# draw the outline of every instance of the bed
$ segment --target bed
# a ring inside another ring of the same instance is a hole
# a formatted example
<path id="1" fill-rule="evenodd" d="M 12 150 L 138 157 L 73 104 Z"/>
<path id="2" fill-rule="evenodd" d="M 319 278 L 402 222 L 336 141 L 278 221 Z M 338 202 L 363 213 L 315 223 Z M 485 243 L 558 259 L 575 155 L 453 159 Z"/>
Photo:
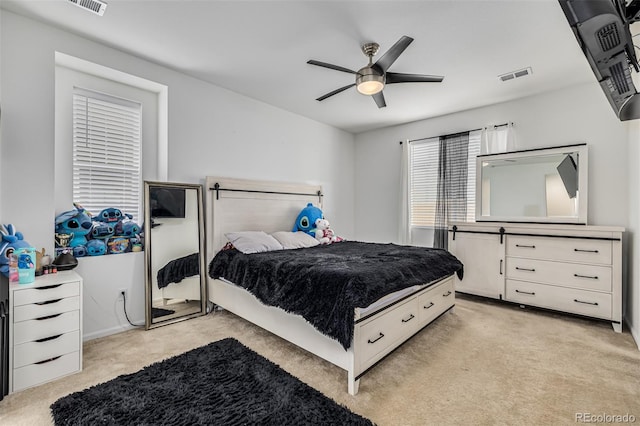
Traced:
<path id="1" fill-rule="evenodd" d="M 262 269 L 245 283 L 235 282 L 227 276 L 239 281 L 240 276 L 224 271 L 208 275 L 208 297 L 211 302 L 283 338 L 347 371 L 349 393 L 354 396 L 358 391 L 360 378 L 396 348 L 447 311 L 452 311 L 455 304 L 453 273 L 461 270 L 461 264 L 454 258 L 451 267 L 425 278 L 413 275 L 418 269 L 412 270 L 400 268 L 398 273 L 406 279 L 405 285 L 377 288 L 347 306 L 347 313 L 338 315 L 348 318 L 343 331 L 334 334 L 318 326 L 322 315 L 314 317 L 304 312 L 304 304 L 294 309 L 290 305 L 273 306 L 268 304 L 268 293 L 261 293 L 251 281 L 258 282 L 265 275 Z M 268 233 L 291 229 L 292 223 L 301 209 L 309 202 L 322 207 L 321 187 L 317 185 L 280 183 L 211 177 L 207 177 L 207 259 L 211 261 L 217 256 L 217 266 L 210 262 L 210 269 L 225 263 L 241 263 L 250 259 L 262 259 L 266 254 L 245 255 L 227 250 L 220 252 L 227 242 L 225 234 L 231 232 L 261 230 Z M 356 252 L 369 243 L 343 242 L 325 246 L 268 253 L 277 257 L 292 256 L 293 252 L 318 253 L 322 256 L 344 256 L 339 251 Z M 397 252 L 403 246 L 387 245 L 371 245 L 376 250 Z M 438 251 L 441 257 L 453 257 L 445 251 Z M 331 322 L 332 329 L 340 329 L 339 322 Z M 288 259 L 273 269 L 280 269 L 292 259 Z M 338 294 L 345 286 L 338 283 L 335 288 Z M 294 302 L 301 298 L 299 294 L 292 297 Z M 422 249 L 408 248 L 416 253 Z M 366 307 L 356 304 L 366 301 Z"/>

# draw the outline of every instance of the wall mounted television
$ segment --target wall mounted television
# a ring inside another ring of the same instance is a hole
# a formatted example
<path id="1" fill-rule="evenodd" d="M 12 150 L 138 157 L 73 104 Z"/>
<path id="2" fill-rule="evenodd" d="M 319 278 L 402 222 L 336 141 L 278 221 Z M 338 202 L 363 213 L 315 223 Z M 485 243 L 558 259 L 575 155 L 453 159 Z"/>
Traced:
<path id="1" fill-rule="evenodd" d="M 150 214 L 151 218 L 185 218 L 185 190 L 181 188 L 153 188 L 149 188 Z"/>

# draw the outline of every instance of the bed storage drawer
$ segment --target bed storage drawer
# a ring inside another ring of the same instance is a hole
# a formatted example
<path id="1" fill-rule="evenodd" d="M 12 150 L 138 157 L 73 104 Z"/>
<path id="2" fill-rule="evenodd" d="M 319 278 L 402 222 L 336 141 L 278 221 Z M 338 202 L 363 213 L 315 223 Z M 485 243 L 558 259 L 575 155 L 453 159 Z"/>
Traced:
<path id="1" fill-rule="evenodd" d="M 508 279 L 506 285 L 506 296 L 507 300 L 518 303 L 546 308 L 604 319 L 612 319 L 612 301 L 611 294 L 607 293 L 561 287 L 550 285 L 513 280 Z"/>
<path id="2" fill-rule="evenodd" d="M 438 284 L 432 288 L 427 289 L 425 292 L 419 295 L 418 300 L 419 319 L 421 325 L 425 325 L 454 305 L 455 299 L 453 279 L 448 279 L 443 282 Z"/>
<path id="3" fill-rule="evenodd" d="M 415 297 L 370 320 L 360 326 L 359 338 L 360 340 L 359 344 L 362 349 L 362 361 L 366 363 L 377 357 L 382 357 L 386 348 L 394 347 L 394 344 L 417 331 L 419 326 L 417 297 Z"/>

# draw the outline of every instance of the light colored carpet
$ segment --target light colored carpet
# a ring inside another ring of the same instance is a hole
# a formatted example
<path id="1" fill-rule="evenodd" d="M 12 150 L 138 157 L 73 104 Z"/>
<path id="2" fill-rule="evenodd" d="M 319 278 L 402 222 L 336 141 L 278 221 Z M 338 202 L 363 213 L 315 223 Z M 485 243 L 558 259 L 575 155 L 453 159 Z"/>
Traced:
<path id="1" fill-rule="evenodd" d="M 459 295 L 454 313 L 444 315 L 400 348 L 362 378 L 358 396 L 352 397 L 346 392 L 346 372 L 227 312 L 221 312 L 148 331 L 134 330 L 87 342 L 84 347 L 84 370 L 80 373 L 6 397 L 0 404 L 0 425 L 51 425 L 49 405 L 62 396 L 108 380 L 118 375 L 137 371 L 146 365 L 225 337 L 233 337 L 333 399 L 380 425 L 541 424 L 576 424 L 576 412 L 594 415 L 632 415 L 640 423 L 640 352 L 629 333 L 615 334 L 609 324 L 533 310 L 522 310 L 516 306 Z"/>

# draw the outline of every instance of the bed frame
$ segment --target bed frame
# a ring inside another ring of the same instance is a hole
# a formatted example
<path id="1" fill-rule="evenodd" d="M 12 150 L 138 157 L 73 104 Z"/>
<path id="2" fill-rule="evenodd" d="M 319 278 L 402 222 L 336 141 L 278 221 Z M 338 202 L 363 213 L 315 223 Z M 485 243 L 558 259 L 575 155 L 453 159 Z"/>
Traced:
<path id="1" fill-rule="evenodd" d="M 455 299 L 452 275 L 420 289 L 376 311 L 362 317 L 357 308 L 352 346 L 346 351 L 337 341 L 322 334 L 300 316 L 290 314 L 279 308 L 264 305 L 245 289 L 219 279 L 208 278 L 208 297 L 211 302 L 283 338 L 347 371 L 349 394 L 355 395 L 358 391 L 360 377 L 399 346 L 445 312 L 453 310 Z M 290 230 L 300 210 L 310 202 L 322 209 L 322 189 L 320 185 L 306 184 L 295 184 L 213 177 L 206 177 L 207 262 L 211 261 L 217 251 L 226 244 L 225 233 L 235 231 L 261 230 L 269 233 L 277 231 Z"/>

